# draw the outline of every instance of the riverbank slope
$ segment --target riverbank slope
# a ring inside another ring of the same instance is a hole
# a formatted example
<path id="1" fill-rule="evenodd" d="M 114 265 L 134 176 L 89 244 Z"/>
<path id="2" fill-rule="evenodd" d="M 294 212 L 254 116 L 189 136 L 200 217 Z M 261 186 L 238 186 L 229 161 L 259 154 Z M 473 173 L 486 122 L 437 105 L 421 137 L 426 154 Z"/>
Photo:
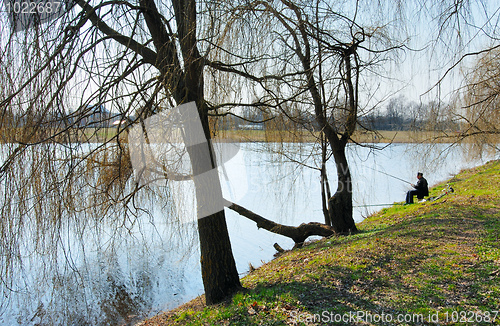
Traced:
<path id="1" fill-rule="evenodd" d="M 436 201 L 405 206 L 399 205 L 381 211 L 367 218 L 358 225 L 361 232 L 352 236 L 334 237 L 315 242 L 299 250 L 290 251 L 250 273 L 241 281 L 249 291 L 235 295 L 228 303 L 209 307 L 203 307 L 203 298 L 199 298 L 171 312 L 159 315 L 142 322 L 141 326 L 162 325 L 322 325 L 328 324 L 383 325 L 473 324 L 478 325 L 500 325 L 500 218 L 500 161 L 493 161 L 483 166 L 461 172 L 447 182 L 456 190 Z M 445 183 L 431 189 L 431 196 L 440 195 Z"/>

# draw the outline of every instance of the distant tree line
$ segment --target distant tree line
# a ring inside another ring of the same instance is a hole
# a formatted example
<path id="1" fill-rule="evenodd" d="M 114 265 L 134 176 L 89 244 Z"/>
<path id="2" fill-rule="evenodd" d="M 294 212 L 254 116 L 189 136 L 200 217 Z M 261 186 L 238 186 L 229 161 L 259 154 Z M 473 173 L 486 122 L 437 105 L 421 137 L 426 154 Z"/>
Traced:
<path id="1" fill-rule="evenodd" d="M 449 104 L 437 102 L 423 103 L 417 103 L 402 96 L 391 99 L 383 109 L 374 109 L 360 119 L 360 125 L 370 130 L 379 130 L 402 131 L 406 130 L 423 131 L 460 131 L 460 125 L 457 119 L 451 113 Z"/>
<path id="2" fill-rule="evenodd" d="M 367 113 L 360 116 L 358 128 L 363 128 L 369 130 L 400 131 L 461 131 L 461 125 L 456 115 L 452 114 L 453 110 L 450 104 L 439 102 L 419 103 L 410 100 L 403 96 L 390 99 L 385 107 L 372 109 Z M 312 131 L 317 131 L 321 129 L 312 113 L 296 107 L 282 107 L 280 111 L 273 112 L 260 108 L 244 108 L 240 115 L 231 115 L 217 121 L 218 130 L 235 130 L 246 129 L 269 130 L 281 130 L 300 129 Z M 334 124 L 335 118 L 330 115 L 327 120 Z"/>

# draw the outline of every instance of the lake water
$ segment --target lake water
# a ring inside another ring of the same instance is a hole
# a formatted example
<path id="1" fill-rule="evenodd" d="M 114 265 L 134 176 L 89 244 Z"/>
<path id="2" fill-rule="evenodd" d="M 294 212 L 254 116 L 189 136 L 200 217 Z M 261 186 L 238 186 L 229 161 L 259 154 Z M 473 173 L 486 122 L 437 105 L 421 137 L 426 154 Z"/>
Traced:
<path id="1" fill-rule="evenodd" d="M 22 243 L 11 270 L 2 269 L 0 292 L 0 325 L 117 325 L 175 307 L 203 293 L 199 259 L 197 233 L 193 209 L 194 197 L 185 195 L 193 186 L 185 182 L 149 189 L 154 196 L 137 196 L 137 200 L 128 204 L 131 213 L 115 218 L 99 218 L 74 221 L 70 219 L 58 226 L 57 234 L 51 238 L 57 245 L 45 244 L 50 250 L 41 250 Z M 285 144 L 243 143 L 237 155 L 225 164 L 221 179 L 225 197 L 267 218 L 283 224 L 296 225 L 313 221 L 323 222 L 321 203 L 319 171 L 305 166 L 319 166 L 318 158 L 310 155 L 314 144 Z M 493 153 L 472 159 L 464 148 L 440 144 L 393 144 L 381 150 L 365 147 L 352 146 L 347 150 L 353 179 L 354 216 L 357 222 L 384 206 L 371 206 L 404 200 L 409 185 L 388 175 L 414 182 L 416 173 L 421 170 L 431 185 L 444 181 L 465 168 L 482 164 L 498 155 Z M 275 241 L 287 250 L 293 246 L 293 240 L 258 229 L 255 223 L 227 209 L 226 214 L 233 251 L 239 273 L 243 276 L 247 273 L 250 263 L 256 267 L 273 258 Z M 24 238 L 37 237 L 34 220 L 40 217 L 35 213 L 24 221 L 23 230 L 29 230 Z M 328 164 L 329 180 L 334 193 L 336 180 L 333 161 Z M 8 257 L 4 254 L 1 259 L 3 264 Z M 281 152 L 289 153 L 287 158 L 282 156 Z M 300 161 L 302 166 L 292 162 Z"/>

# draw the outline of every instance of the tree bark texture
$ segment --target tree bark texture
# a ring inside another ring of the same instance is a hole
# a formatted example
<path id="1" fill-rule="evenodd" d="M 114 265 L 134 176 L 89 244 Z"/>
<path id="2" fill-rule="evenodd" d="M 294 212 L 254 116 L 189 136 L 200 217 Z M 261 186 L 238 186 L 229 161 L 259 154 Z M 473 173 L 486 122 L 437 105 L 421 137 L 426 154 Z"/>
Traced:
<path id="1" fill-rule="evenodd" d="M 338 183 L 336 192 L 328 201 L 328 209 L 330 217 L 331 225 L 337 233 L 348 234 L 357 232 L 357 228 L 354 221 L 352 211 L 353 211 L 352 200 L 352 181 L 347 159 L 345 154 L 345 150 L 341 150 L 334 152 L 334 158 L 337 168 Z"/>
<path id="2" fill-rule="evenodd" d="M 291 238 L 295 243 L 295 247 L 300 247 L 307 238 L 314 235 L 326 237 L 334 235 L 335 231 L 332 227 L 321 223 L 314 222 L 306 223 L 308 224 L 303 223 L 297 227 L 283 225 L 267 219 L 243 207 L 231 202 L 227 201 L 225 205 L 230 209 L 247 218 L 255 222 L 258 228 L 262 228 L 268 231 Z"/>
<path id="3" fill-rule="evenodd" d="M 198 216 L 198 231 L 200 243 L 202 275 L 207 305 L 218 303 L 242 288 L 233 255 L 222 203 L 222 193 L 218 175 L 210 172 L 216 170 L 216 163 L 211 146 L 207 107 L 204 100 L 203 60 L 197 48 L 196 23 L 196 0 L 173 0 L 172 4 L 174 9 L 177 31 L 184 69 L 181 68 L 175 41 L 164 28 L 164 23 L 153 0 L 141 0 L 141 5 L 148 9 L 144 14 L 148 28 L 151 32 L 158 55 L 156 65 L 162 74 L 162 78 L 167 90 L 174 98 L 178 105 L 185 103 L 195 102 L 203 130 L 188 130 L 184 136 L 187 145 L 193 138 L 192 132 L 200 132 L 204 133 L 205 144 L 199 144 L 195 141 L 190 143 L 198 145 L 186 147 L 192 163 L 198 214 L 206 209 L 210 214 Z M 211 206 L 215 202 L 220 202 L 220 210 L 207 210 L 207 206 Z M 207 176 L 202 178 L 196 178 L 201 175 Z"/>

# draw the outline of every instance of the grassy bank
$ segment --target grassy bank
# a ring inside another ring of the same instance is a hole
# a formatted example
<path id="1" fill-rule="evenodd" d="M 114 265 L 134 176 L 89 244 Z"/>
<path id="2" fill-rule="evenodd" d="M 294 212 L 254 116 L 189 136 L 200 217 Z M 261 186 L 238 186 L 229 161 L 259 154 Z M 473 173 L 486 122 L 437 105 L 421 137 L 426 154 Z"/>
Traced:
<path id="1" fill-rule="evenodd" d="M 146 320 L 142 325 L 321 325 L 329 324 L 384 325 L 500 325 L 500 286 L 500 162 L 496 161 L 471 170 L 464 171 L 448 181 L 457 191 L 436 201 L 406 206 L 398 205 L 370 216 L 359 224 L 360 233 L 349 237 L 335 237 L 315 242 L 302 249 L 288 252 L 252 272 L 241 281 L 248 292 L 238 294 L 225 304 L 204 308 L 201 297 L 174 311 Z M 431 196 L 440 194 L 443 184 L 431 189 Z"/>

